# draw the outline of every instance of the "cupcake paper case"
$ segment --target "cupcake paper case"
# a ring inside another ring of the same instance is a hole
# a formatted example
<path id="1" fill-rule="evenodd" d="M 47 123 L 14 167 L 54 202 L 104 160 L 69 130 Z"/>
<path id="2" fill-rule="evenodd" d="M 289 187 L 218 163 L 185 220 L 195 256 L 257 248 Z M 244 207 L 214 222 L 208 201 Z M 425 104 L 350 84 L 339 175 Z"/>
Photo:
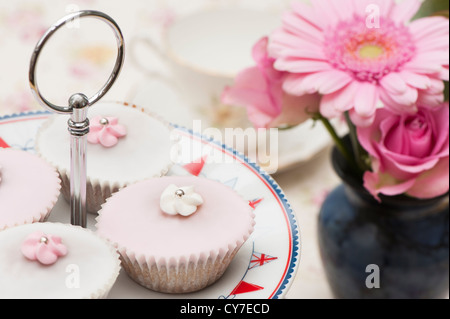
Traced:
<path id="1" fill-rule="evenodd" d="M 112 245 L 100 238 L 91 231 L 77 226 L 55 223 L 34 223 L 34 224 L 18 226 L 0 232 L 0 298 L 17 299 L 89 299 L 106 298 L 116 280 L 120 270 L 120 261 L 117 253 Z"/>
<path id="2" fill-rule="evenodd" d="M 254 230 L 254 212 L 245 200 L 232 189 L 218 182 L 198 177 L 182 177 L 172 176 L 148 180 L 134 184 L 120 191 L 107 200 L 97 218 L 97 233 L 112 242 L 117 248 L 121 256 L 122 264 L 129 276 L 143 286 L 156 291 L 168 293 L 184 293 L 197 291 L 212 284 L 221 277 L 240 248 Z M 172 202 L 166 202 L 167 191 L 175 190 Z M 191 211 L 192 204 L 198 205 L 193 213 L 185 216 Z M 201 196 L 201 202 L 193 193 Z"/>
<path id="3" fill-rule="evenodd" d="M 28 223 L 41 222 L 46 220 L 59 197 L 61 186 L 57 171 L 44 160 L 33 154 L 21 150 L 7 149 L 0 148 L 0 232 L 7 228 Z"/>
<path id="4" fill-rule="evenodd" d="M 170 125 L 156 116 L 148 113 L 136 106 L 118 102 L 98 103 L 89 109 L 90 129 L 87 146 L 87 208 L 90 213 L 97 213 L 101 206 L 111 194 L 128 185 L 147 178 L 164 176 L 173 164 L 170 158 L 172 147 L 177 142 L 172 139 Z M 38 133 L 36 144 L 37 151 L 41 156 L 58 169 L 62 182 L 62 193 L 67 201 L 70 197 L 70 136 L 67 130 L 67 116 L 55 115 L 45 122 Z"/>

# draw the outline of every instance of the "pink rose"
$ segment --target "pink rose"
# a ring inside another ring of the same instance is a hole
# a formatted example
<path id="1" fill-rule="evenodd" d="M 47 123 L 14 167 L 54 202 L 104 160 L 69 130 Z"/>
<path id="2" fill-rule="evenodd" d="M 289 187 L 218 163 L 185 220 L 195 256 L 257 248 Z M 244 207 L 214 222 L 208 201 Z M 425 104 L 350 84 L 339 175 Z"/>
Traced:
<path id="1" fill-rule="evenodd" d="M 297 125 L 305 121 L 311 117 L 311 113 L 317 112 L 319 107 L 320 97 L 318 94 L 309 94 L 301 96 L 293 96 L 288 94 L 283 91 L 283 82 L 287 74 L 286 72 L 281 72 L 274 69 L 274 65 L 275 59 L 269 57 L 267 49 L 269 39 L 265 37 L 256 43 L 253 49 L 253 59 L 257 62 L 257 66 L 246 69 L 239 73 L 235 80 L 235 85 L 224 90 L 222 98 L 222 102 L 226 104 L 242 106 L 246 107 L 250 121 L 258 128 L 262 128 L 277 127 L 283 125 Z"/>
<path id="2" fill-rule="evenodd" d="M 371 156 L 373 172 L 366 172 L 364 176 L 364 187 L 378 199 L 378 194 L 384 194 L 390 196 L 406 193 L 404 194 L 421 199 L 433 198 L 445 194 L 449 189 L 449 106 L 448 102 L 436 108 L 430 108 L 419 106 L 417 114 L 405 114 L 399 115 L 386 108 L 377 110 L 374 123 L 366 128 L 358 127 L 358 137 L 361 144 Z"/>

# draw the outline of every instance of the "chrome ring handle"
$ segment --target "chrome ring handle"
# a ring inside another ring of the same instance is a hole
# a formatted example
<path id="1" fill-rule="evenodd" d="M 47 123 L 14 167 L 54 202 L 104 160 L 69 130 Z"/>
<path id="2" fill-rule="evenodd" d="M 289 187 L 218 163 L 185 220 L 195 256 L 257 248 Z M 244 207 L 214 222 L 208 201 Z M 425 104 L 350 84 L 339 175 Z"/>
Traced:
<path id="1" fill-rule="evenodd" d="M 43 96 L 39 90 L 36 74 L 36 68 L 39 58 L 41 52 L 46 43 L 57 30 L 66 24 L 76 19 L 86 17 L 93 17 L 105 22 L 111 27 L 114 32 L 118 47 L 117 54 L 117 58 L 112 73 L 103 87 L 94 95 L 88 99 L 88 107 L 99 101 L 110 89 L 118 77 L 124 62 L 124 40 L 122 32 L 116 22 L 109 16 L 99 11 L 87 10 L 80 11 L 70 14 L 58 21 L 49 28 L 38 42 L 33 52 L 30 63 L 29 74 L 29 80 L 30 86 L 35 97 L 42 106 L 60 114 L 69 114 L 73 112 L 73 106 L 59 106 L 52 103 Z"/>

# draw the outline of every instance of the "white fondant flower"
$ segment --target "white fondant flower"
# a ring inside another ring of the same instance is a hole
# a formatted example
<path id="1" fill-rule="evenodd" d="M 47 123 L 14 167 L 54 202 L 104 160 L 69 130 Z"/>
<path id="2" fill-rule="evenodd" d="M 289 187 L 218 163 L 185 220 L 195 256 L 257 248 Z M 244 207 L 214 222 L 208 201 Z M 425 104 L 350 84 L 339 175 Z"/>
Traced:
<path id="1" fill-rule="evenodd" d="M 203 198 L 199 194 L 195 193 L 193 186 L 179 187 L 173 184 L 171 184 L 165 189 L 161 195 L 160 202 L 160 207 L 162 211 L 170 215 L 176 215 L 189 216 L 197 211 L 197 207 L 203 204 Z"/>

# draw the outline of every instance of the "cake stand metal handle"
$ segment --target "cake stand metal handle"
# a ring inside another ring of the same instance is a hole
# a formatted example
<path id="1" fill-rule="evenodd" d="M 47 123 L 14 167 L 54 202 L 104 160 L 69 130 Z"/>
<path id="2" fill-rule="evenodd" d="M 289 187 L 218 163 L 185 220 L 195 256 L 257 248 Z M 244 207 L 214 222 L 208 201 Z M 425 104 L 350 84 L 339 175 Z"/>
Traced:
<path id="1" fill-rule="evenodd" d="M 100 100 L 109 90 L 117 79 L 123 65 L 124 59 L 124 40 L 122 32 L 116 22 L 109 16 L 99 11 L 87 10 L 72 13 L 61 19 L 49 28 L 38 42 L 33 52 L 30 63 L 29 76 L 29 81 L 32 92 L 39 104 L 53 112 L 60 114 L 70 114 L 71 116 L 68 122 L 68 127 L 71 137 L 71 174 L 70 187 L 71 199 L 70 203 L 71 209 L 71 224 L 85 227 L 87 226 L 86 189 L 87 176 L 86 165 L 86 136 L 89 131 L 89 121 L 87 117 L 88 108 Z M 117 58 L 112 72 L 106 83 L 96 94 L 89 98 L 83 94 L 78 93 L 71 96 L 67 106 L 58 106 L 48 101 L 41 93 L 38 86 L 36 75 L 36 68 L 41 51 L 47 42 L 51 37 L 59 28 L 72 21 L 84 17 L 91 17 L 99 19 L 107 23 L 114 32 L 118 48 L 117 53 Z"/>

